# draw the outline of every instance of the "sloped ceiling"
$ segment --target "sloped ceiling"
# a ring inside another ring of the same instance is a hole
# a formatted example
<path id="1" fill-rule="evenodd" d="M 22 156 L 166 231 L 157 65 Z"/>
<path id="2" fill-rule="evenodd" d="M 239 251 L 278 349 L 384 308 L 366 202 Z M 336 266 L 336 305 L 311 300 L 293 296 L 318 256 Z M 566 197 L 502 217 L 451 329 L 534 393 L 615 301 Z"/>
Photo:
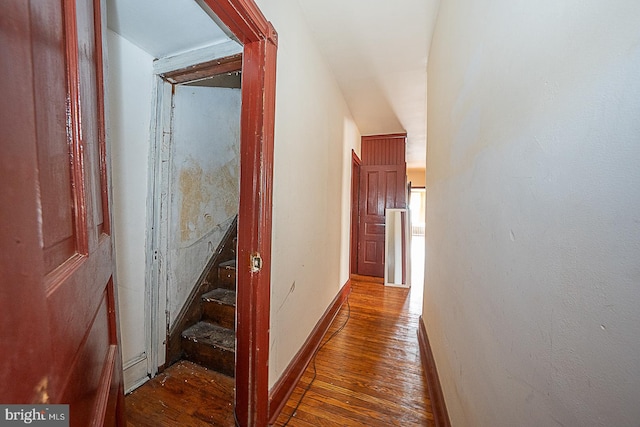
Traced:
<path id="1" fill-rule="evenodd" d="M 428 53 L 434 26 L 439 0 L 297 0 L 315 37 L 339 84 L 358 127 L 362 135 L 408 132 L 407 160 L 408 167 L 424 168 L 426 156 L 426 74 Z"/>
<path id="2" fill-rule="evenodd" d="M 336 78 L 360 132 L 365 135 L 408 132 L 407 163 L 409 168 L 424 168 L 426 155 L 426 72 L 428 53 L 439 0 L 297 0 L 309 27 L 323 55 L 326 59 Z M 187 50 L 229 40 L 227 36 L 194 0 L 107 0 L 108 26 L 113 30 L 157 58 L 165 57 Z"/>

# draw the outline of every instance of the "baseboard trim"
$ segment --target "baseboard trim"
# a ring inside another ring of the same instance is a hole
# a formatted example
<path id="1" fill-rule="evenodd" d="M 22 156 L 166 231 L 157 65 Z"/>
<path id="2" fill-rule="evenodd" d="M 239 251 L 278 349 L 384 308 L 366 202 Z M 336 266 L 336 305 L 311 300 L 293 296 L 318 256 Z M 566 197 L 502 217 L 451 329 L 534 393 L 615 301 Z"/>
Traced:
<path id="1" fill-rule="evenodd" d="M 343 304 L 351 290 L 351 279 L 347 281 L 323 314 L 303 345 L 294 357 L 285 370 L 280 378 L 272 388 L 269 394 L 269 423 L 274 424 L 286 403 L 311 360 L 327 331 Z"/>
<path id="2" fill-rule="evenodd" d="M 451 427 L 450 421 L 444 398 L 438 373 L 424 324 L 422 316 L 420 316 L 419 321 L 418 334 L 418 338 L 421 356 L 421 360 L 423 365 L 427 381 L 428 391 L 431 403 L 435 425 L 437 427 Z"/>
<path id="3" fill-rule="evenodd" d="M 148 367 L 147 365 L 148 361 L 145 353 L 143 353 L 126 362 L 123 367 L 123 375 L 125 394 L 127 394 L 134 390 L 150 379 L 147 371 Z"/>

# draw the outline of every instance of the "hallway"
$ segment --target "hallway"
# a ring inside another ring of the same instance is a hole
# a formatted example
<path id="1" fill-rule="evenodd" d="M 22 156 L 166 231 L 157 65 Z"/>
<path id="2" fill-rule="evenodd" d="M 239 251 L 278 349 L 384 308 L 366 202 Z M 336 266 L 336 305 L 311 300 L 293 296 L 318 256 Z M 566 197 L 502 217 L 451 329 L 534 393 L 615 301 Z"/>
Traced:
<path id="1" fill-rule="evenodd" d="M 296 412 L 295 416 L 286 424 L 302 393 L 313 377 L 313 362 L 309 366 L 278 419 L 276 426 L 309 426 L 332 425 L 355 426 L 418 426 L 433 425 L 433 421 L 426 383 L 421 363 L 416 333 L 421 304 L 419 292 L 412 292 L 406 289 L 386 287 L 375 283 L 354 281 L 349 299 L 350 308 L 345 304 L 327 333 L 326 340 L 347 321 L 345 326 L 318 353 L 316 360 L 317 376 Z"/>
<path id="2" fill-rule="evenodd" d="M 318 353 L 316 360 L 317 376 L 294 416 L 288 419 L 313 376 L 313 362 L 309 366 L 277 420 L 276 426 L 316 426 L 320 425 L 381 426 L 434 425 L 416 334 L 422 303 L 422 265 L 416 264 L 412 268 L 414 286 L 410 289 L 384 287 L 380 284 L 354 280 L 348 304 L 344 305 L 329 329 L 325 341 L 343 325 L 345 325 Z M 219 403 L 232 397 L 233 382 L 228 378 L 184 361 L 173 366 L 126 397 L 128 426 L 184 426 L 233 425 L 232 405 Z M 413 245 L 414 250 L 413 259 L 422 259 L 423 238 L 417 238 Z"/>

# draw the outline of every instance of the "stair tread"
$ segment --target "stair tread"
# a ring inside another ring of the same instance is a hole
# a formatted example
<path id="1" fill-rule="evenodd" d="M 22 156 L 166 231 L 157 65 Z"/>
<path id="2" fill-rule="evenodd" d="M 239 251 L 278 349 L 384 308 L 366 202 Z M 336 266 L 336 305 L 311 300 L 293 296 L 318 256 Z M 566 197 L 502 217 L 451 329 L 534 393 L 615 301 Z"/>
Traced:
<path id="1" fill-rule="evenodd" d="M 234 290 L 223 288 L 217 288 L 213 290 L 202 295 L 202 300 L 208 302 L 217 302 L 222 303 L 228 305 L 235 306 L 236 302 L 236 293 Z"/>
<path id="2" fill-rule="evenodd" d="M 205 344 L 221 348 L 228 351 L 235 352 L 235 331 L 216 325 L 206 322 L 199 322 L 182 332 L 182 337 L 195 342 L 201 342 Z"/>
<path id="3" fill-rule="evenodd" d="M 236 261 L 235 259 L 231 259 L 233 260 L 226 261 L 219 264 L 220 269 L 221 268 L 230 269 L 236 269 Z"/>

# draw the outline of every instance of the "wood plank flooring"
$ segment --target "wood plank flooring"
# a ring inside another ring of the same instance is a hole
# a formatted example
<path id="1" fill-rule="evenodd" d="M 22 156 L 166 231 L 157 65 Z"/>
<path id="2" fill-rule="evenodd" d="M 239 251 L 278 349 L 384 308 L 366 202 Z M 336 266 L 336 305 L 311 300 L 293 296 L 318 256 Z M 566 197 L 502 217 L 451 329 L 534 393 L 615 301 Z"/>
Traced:
<path id="1" fill-rule="evenodd" d="M 234 379 L 212 371 L 188 361 L 180 361 L 125 397 L 128 427 L 140 427 L 161 426 L 172 427 L 182 426 L 186 427 L 223 426 L 235 426 L 232 405 L 234 397 Z"/>
<path id="2" fill-rule="evenodd" d="M 276 422 L 276 426 L 410 426 L 433 426 L 433 418 L 425 379 L 420 357 L 416 333 L 421 303 L 416 302 L 418 291 L 413 295 L 406 289 L 385 287 L 379 284 L 354 281 L 349 299 L 350 309 L 345 305 L 331 326 L 325 340 L 348 319 L 346 325 L 316 355 L 316 378 L 293 417 L 289 419 L 301 395 L 313 377 L 313 365 L 309 366 Z"/>
<path id="3" fill-rule="evenodd" d="M 345 304 L 329 329 L 325 341 L 348 319 L 346 324 L 318 353 L 316 359 L 316 378 L 293 417 L 289 419 L 301 395 L 313 377 L 313 364 L 310 364 L 276 422 L 275 426 L 433 426 L 433 418 L 417 341 L 417 327 L 421 304 L 421 285 L 414 286 L 412 293 L 407 289 L 386 287 L 376 283 L 353 281 L 349 300 L 350 310 Z M 188 362 L 179 362 L 126 397 L 128 423 L 129 427 L 164 426 L 202 426 L 209 425 L 234 426 L 232 403 L 234 380 Z"/>

